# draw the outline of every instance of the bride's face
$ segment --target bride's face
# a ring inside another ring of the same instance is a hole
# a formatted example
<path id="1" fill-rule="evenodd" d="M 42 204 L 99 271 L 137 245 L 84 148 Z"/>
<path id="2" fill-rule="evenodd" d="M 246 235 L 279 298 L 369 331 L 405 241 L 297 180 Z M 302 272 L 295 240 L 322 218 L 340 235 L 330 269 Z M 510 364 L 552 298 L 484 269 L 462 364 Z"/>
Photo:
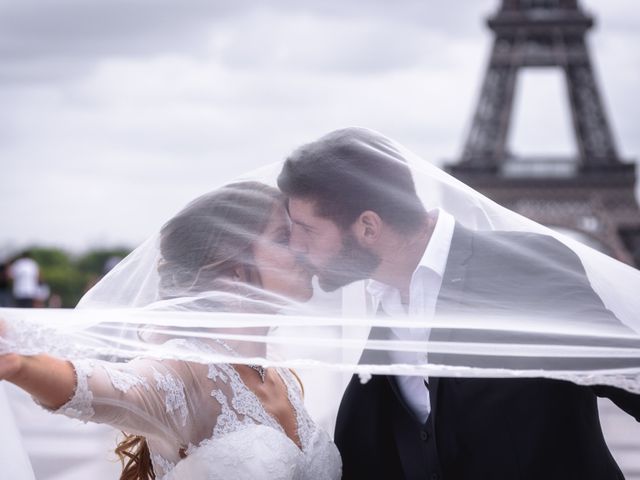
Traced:
<path id="1" fill-rule="evenodd" d="M 296 301 L 306 301 L 312 296 L 313 292 L 311 281 L 312 276 L 297 260 L 296 255 L 289 249 L 290 225 L 287 213 L 283 204 L 277 203 L 272 211 L 264 232 L 260 235 L 254 245 L 253 250 L 256 266 L 261 278 L 262 288 L 268 291 Z"/>

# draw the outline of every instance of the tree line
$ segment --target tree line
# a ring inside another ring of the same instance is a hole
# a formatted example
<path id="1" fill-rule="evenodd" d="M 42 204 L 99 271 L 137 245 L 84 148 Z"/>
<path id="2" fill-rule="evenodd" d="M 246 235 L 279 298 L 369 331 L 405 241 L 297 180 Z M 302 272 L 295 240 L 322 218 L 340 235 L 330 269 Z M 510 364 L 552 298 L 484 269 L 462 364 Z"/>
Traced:
<path id="1" fill-rule="evenodd" d="M 28 250 L 40 268 L 41 280 L 49 285 L 52 295 L 59 295 L 62 301 L 62 307 L 75 307 L 82 295 L 98 281 L 106 272 L 106 268 L 110 259 L 123 258 L 130 253 L 130 249 L 125 248 L 99 249 L 91 250 L 79 255 L 74 255 L 60 248 L 33 247 Z"/>

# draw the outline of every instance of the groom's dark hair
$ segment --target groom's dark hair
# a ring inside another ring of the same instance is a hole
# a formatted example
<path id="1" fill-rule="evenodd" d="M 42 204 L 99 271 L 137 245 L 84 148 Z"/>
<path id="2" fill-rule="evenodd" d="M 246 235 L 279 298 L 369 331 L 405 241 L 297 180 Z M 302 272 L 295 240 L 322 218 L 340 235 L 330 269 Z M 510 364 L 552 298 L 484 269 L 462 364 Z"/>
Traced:
<path id="1" fill-rule="evenodd" d="M 278 186 L 285 195 L 314 201 L 317 214 L 333 221 L 345 230 L 366 210 L 374 211 L 387 223 L 401 233 L 413 233 L 422 226 L 426 211 L 417 194 L 409 166 L 396 149 L 385 137 L 363 128 L 346 128 L 329 133 L 318 140 L 299 147 L 287 158 L 278 179 Z"/>

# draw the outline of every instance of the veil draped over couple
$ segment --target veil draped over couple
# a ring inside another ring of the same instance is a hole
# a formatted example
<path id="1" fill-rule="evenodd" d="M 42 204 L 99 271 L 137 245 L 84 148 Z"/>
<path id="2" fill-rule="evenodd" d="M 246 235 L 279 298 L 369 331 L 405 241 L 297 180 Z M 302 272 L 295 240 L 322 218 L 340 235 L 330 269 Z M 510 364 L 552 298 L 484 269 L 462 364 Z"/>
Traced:
<path id="1" fill-rule="evenodd" d="M 623 478 L 605 443 L 598 419 L 597 397 L 606 397 L 640 422 L 640 271 L 503 208 L 382 135 L 364 128 L 345 128 L 298 147 L 286 159 L 198 197 L 175 215 L 85 295 L 76 309 L 56 311 L 1 309 L 0 377 L 26 390 L 43 408 L 80 420 L 108 424 L 126 433 L 116 450 L 123 461 L 123 479 L 567 479 L 614 479 Z"/>

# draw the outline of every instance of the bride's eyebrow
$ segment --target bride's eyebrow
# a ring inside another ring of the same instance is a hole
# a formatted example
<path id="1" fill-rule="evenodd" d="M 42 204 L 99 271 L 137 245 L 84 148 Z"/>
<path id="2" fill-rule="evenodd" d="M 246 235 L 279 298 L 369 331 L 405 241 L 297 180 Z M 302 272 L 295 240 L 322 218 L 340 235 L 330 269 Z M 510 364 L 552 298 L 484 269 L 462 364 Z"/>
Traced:
<path id="1" fill-rule="evenodd" d="M 273 236 L 278 236 L 283 234 L 285 235 L 289 235 L 290 229 L 286 226 L 282 225 L 272 231 Z"/>

